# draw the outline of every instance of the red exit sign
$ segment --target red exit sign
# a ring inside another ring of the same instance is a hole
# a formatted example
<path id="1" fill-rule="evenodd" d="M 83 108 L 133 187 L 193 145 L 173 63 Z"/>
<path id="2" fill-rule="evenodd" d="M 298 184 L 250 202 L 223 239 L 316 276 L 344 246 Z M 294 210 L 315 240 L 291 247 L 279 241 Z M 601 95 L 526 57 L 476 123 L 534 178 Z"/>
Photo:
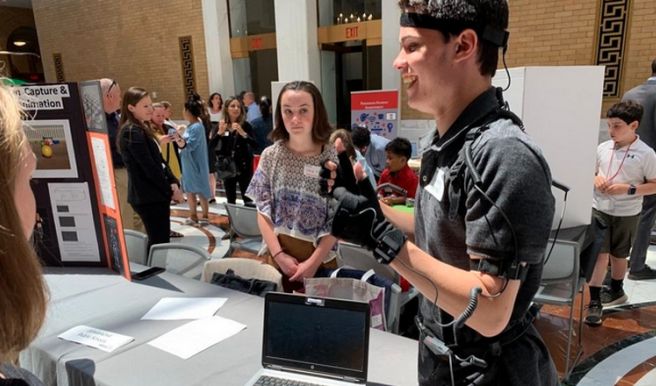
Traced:
<path id="1" fill-rule="evenodd" d="M 258 49 L 262 48 L 263 44 L 262 38 L 254 38 L 252 39 L 251 40 L 251 49 Z"/>
<path id="2" fill-rule="evenodd" d="M 349 27 L 347 28 L 346 29 L 346 38 L 348 39 L 357 38 L 359 35 L 359 27 Z"/>

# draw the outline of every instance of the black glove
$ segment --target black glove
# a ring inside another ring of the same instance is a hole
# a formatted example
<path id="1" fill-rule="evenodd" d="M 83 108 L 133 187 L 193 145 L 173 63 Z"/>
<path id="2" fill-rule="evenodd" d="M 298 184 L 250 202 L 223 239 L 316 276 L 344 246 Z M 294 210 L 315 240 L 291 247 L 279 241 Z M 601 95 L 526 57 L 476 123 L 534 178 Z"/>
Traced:
<path id="1" fill-rule="evenodd" d="M 365 178 L 357 183 L 350 161 L 345 151 L 339 155 L 339 163 L 337 177 L 333 186 L 329 217 L 333 221 L 331 231 L 332 235 L 344 241 L 365 247 L 370 251 L 374 251 L 374 255 L 379 262 L 387 264 L 392 261 L 407 239 L 400 230 L 396 229 L 384 216 L 380 207 L 376 193 L 369 180 Z M 330 177 L 330 171 L 325 167 L 325 161 L 322 165 L 322 187 L 328 186 L 326 177 Z"/>

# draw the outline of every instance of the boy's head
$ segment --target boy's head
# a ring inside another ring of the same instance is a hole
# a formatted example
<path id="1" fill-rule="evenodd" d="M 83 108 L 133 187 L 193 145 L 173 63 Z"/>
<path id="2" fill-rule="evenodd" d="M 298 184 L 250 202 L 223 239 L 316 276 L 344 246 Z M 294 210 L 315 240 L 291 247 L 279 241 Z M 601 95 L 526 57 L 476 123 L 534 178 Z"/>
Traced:
<path id="1" fill-rule="evenodd" d="M 412 145 L 408 139 L 398 137 L 388 143 L 385 148 L 387 154 L 386 159 L 386 165 L 390 172 L 396 172 L 405 167 L 412 154 Z"/>
<path id="2" fill-rule="evenodd" d="M 635 133 L 639 125 L 643 115 L 643 109 L 641 105 L 634 101 L 628 100 L 616 104 L 609 109 L 607 113 L 609 132 L 611 139 L 615 142 L 621 145 L 625 145 L 631 142 L 635 139 Z"/>

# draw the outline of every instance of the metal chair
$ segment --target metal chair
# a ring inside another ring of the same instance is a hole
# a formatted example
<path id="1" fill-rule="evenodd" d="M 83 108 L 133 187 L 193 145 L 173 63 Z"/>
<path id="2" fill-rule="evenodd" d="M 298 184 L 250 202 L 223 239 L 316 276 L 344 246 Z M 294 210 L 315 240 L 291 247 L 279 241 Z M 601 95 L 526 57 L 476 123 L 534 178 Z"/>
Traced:
<path id="1" fill-rule="evenodd" d="M 541 286 L 533 301 L 540 304 L 548 304 L 571 307 L 568 324 L 568 331 L 566 365 L 563 381 L 568 379 L 569 375 L 583 353 L 582 338 L 583 312 L 584 302 L 582 297 L 579 311 L 580 315 L 578 330 L 578 342 L 579 348 L 573 361 L 570 366 L 570 361 L 573 327 L 574 300 L 579 292 L 581 292 L 585 282 L 585 277 L 581 277 L 580 266 L 580 247 L 577 242 L 562 240 L 557 241 L 549 259 L 544 266 L 542 275 Z"/>
<path id="2" fill-rule="evenodd" d="M 277 291 L 283 291 L 282 282 L 282 274 L 277 270 L 268 264 L 260 262 L 256 260 L 244 258 L 226 258 L 219 260 L 214 260 L 205 262 L 201 278 L 201 281 L 209 283 L 214 273 L 220 273 L 224 274 L 231 268 L 237 276 L 247 279 L 256 279 L 269 281 L 277 284 Z"/>
<path id="3" fill-rule="evenodd" d="M 395 285 L 392 289 L 392 295 L 390 303 L 390 310 L 387 316 L 388 331 L 398 334 L 400 314 L 405 305 L 420 293 L 412 286 L 408 292 L 402 292 L 400 286 L 401 276 L 389 266 L 378 263 L 371 252 L 359 246 L 348 243 L 340 242 L 339 245 L 337 258 L 338 266 L 351 267 L 359 270 L 366 271 L 373 269 L 375 273 L 394 281 Z"/>
<path id="4" fill-rule="evenodd" d="M 205 261 L 211 260 L 211 256 L 207 250 L 192 245 L 177 243 L 166 243 L 164 244 L 157 244 L 152 246 L 148 258 L 148 266 L 165 268 L 168 272 L 179 275 L 195 279 L 200 279 Z"/>
<path id="5" fill-rule="evenodd" d="M 229 218 L 230 228 L 230 243 L 229 248 L 225 255 L 227 257 L 231 256 L 235 250 L 240 250 L 255 254 L 258 254 L 262 246 L 263 239 L 257 221 L 257 210 L 253 208 L 226 203 L 224 203 Z M 243 239 L 238 242 L 237 237 Z"/>
<path id="6" fill-rule="evenodd" d="M 124 234 L 127 252 L 129 261 L 132 262 L 143 265 L 147 265 L 148 253 L 148 236 L 145 234 L 134 230 L 124 229 Z"/>

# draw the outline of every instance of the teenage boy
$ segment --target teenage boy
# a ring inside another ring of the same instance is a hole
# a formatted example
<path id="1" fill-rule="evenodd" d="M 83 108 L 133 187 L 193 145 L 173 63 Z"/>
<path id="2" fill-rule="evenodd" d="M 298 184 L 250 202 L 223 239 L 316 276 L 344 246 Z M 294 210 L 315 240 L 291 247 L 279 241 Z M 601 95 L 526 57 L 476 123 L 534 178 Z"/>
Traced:
<path id="1" fill-rule="evenodd" d="M 643 142 L 636 133 L 643 115 L 643 107 L 635 101 L 623 101 L 610 108 L 607 114 L 610 140 L 598 145 L 593 202 L 593 214 L 607 225 L 603 244 L 589 285 L 590 301 L 585 321 L 588 325 L 600 325 L 602 321 L 602 307 L 614 306 L 625 302 L 629 299 L 623 289 L 623 282 L 627 269 L 627 259 L 630 255 L 632 245 L 635 239 L 644 196 L 656 193 L 656 154 L 653 149 Z M 609 253 L 610 257 L 612 279 L 610 287 L 601 287 L 607 270 Z"/>

